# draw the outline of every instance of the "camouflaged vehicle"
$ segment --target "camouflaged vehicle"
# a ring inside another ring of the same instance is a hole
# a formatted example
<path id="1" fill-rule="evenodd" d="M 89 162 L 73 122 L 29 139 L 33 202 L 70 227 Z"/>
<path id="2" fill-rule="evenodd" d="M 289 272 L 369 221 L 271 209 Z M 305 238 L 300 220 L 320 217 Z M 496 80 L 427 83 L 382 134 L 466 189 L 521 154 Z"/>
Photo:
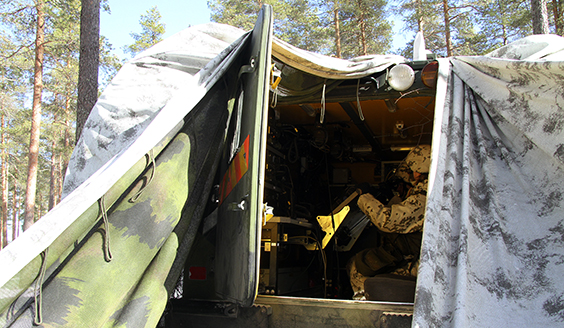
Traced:
<path id="1" fill-rule="evenodd" d="M 265 4 L 254 29 L 247 33 L 218 23 L 192 27 L 154 46 L 125 65 L 101 96 L 91 114 L 69 164 L 62 202 L 0 253 L 0 327 L 407 327 L 449 327 L 560 326 L 564 324 L 564 196 L 564 63 L 563 38 L 551 35 L 527 37 L 485 56 L 444 58 L 436 59 L 421 51 L 413 61 L 399 56 L 372 55 L 344 61 L 300 50 L 272 37 L 272 9 Z M 355 204 L 362 184 L 382 188 L 382 197 L 389 197 L 384 186 L 410 149 L 419 144 L 432 144 L 432 158 L 417 281 L 385 280 L 369 301 L 353 301 L 346 266 L 353 253 L 374 241 L 374 229 Z"/>

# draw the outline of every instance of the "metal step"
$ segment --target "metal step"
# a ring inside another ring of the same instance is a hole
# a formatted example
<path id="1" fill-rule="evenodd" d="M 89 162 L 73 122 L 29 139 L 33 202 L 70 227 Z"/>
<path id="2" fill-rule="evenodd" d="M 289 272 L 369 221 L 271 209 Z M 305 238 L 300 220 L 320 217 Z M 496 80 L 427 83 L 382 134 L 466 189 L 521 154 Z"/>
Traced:
<path id="1" fill-rule="evenodd" d="M 240 307 L 230 303 L 221 302 L 199 301 L 182 302 L 172 306 L 160 327 L 172 328 L 191 327 L 225 327 L 229 328 L 250 327 L 273 328 L 367 327 L 386 328 L 406 328 L 411 327 L 413 304 L 409 303 L 376 302 L 288 297 L 272 296 L 258 296 L 253 307 Z"/>
<path id="2" fill-rule="evenodd" d="M 411 327 L 411 322 L 413 310 L 413 303 L 374 302 L 364 301 L 338 300 L 269 296 L 258 296 L 254 304 L 272 307 L 272 313 L 269 319 L 269 328 L 306 328 L 329 327 L 360 327 L 401 328 Z"/>

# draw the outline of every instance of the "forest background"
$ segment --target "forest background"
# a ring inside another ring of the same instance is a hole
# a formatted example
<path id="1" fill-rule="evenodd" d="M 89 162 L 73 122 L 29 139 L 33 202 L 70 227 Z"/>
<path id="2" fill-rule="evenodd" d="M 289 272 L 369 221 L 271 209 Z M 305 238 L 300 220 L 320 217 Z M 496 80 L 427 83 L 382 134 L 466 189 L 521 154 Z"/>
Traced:
<path id="1" fill-rule="evenodd" d="M 81 4 L 94 3 L 98 11 L 112 12 L 107 0 L 11 0 L 0 3 L 0 199 L 0 248 L 4 247 L 60 201 L 65 170 L 76 140 L 77 119 L 81 17 Z M 551 33 L 563 35 L 563 0 L 343 0 L 209 0 L 210 21 L 228 24 L 248 30 L 252 28 L 262 3 L 272 4 L 275 13 L 274 28 L 275 36 L 297 47 L 335 57 L 350 58 L 369 54 L 398 53 L 410 59 L 412 47 L 409 39 L 406 47 L 391 50 L 394 38 L 405 37 L 393 33 L 393 24 L 401 24 L 400 34 L 413 36 L 418 30 L 423 32 L 428 50 L 441 56 L 484 54 L 517 39 L 533 33 L 533 17 L 542 16 L 544 24 L 540 33 Z M 166 30 L 166 21 L 162 21 L 158 6 L 154 6 L 139 18 L 140 31 L 131 31 L 132 43 L 121 49 L 132 57 L 161 40 Z M 96 70 L 100 71 L 97 80 L 99 94 L 127 59 L 119 58 L 115 53 L 110 40 L 98 32 L 97 37 L 100 48 Z"/>

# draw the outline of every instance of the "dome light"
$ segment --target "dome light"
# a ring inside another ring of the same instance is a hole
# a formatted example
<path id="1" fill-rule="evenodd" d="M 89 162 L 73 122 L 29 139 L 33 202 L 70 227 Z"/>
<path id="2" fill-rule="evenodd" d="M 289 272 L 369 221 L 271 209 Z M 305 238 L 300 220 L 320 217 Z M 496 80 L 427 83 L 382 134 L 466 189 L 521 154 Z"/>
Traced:
<path id="1" fill-rule="evenodd" d="M 412 86 L 415 78 L 415 74 L 412 68 L 405 64 L 399 64 L 393 67 L 392 67 L 388 74 L 388 83 L 394 90 L 399 91 L 404 91 L 408 89 L 408 88 Z"/>

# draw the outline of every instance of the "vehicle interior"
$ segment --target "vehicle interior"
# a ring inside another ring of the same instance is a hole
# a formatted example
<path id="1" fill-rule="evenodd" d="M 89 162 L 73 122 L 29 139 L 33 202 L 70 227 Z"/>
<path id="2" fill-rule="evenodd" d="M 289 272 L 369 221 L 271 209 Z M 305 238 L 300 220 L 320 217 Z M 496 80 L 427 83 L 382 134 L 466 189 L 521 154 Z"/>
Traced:
<path id="1" fill-rule="evenodd" d="M 264 200 L 272 214 L 262 229 L 259 294 L 340 299 L 353 299 L 348 269 L 352 258 L 363 250 L 385 246 L 386 241 L 399 237 L 379 231 L 357 205 L 358 196 L 368 191 L 385 205 L 396 195 L 403 196 L 410 186 L 395 175 L 395 170 L 413 147 L 431 143 L 434 108 L 434 86 L 437 63 L 430 60 L 403 65 L 413 69 L 413 83 L 403 91 L 394 90 L 389 80 L 392 73 L 388 71 L 359 79 L 318 83 L 319 78 L 301 75 L 297 83 L 302 90 L 308 90 L 303 85 L 309 83 L 325 88 L 324 102 L 320 100 L 319 93 L 313 97 L 302 96 L 274 97 L 269 110 L 265 194 Z M 400 282 L 397 286 L 411 291 L 407 297 L 372 295 L 371 300 L 412 302 L 416 277 L 405 277 L 412 282 Z M 403 264 L 396 261 L 378 270 L 378 276 L 393 272 Z M 291 87 L 296 85 L 291 72 L 285 77 L 284 65 L 277 63 L 282 69 L 282 82 Z M 409 239 L 419 243 L 415 256 L 420 246 L 421 232 Z"/>

